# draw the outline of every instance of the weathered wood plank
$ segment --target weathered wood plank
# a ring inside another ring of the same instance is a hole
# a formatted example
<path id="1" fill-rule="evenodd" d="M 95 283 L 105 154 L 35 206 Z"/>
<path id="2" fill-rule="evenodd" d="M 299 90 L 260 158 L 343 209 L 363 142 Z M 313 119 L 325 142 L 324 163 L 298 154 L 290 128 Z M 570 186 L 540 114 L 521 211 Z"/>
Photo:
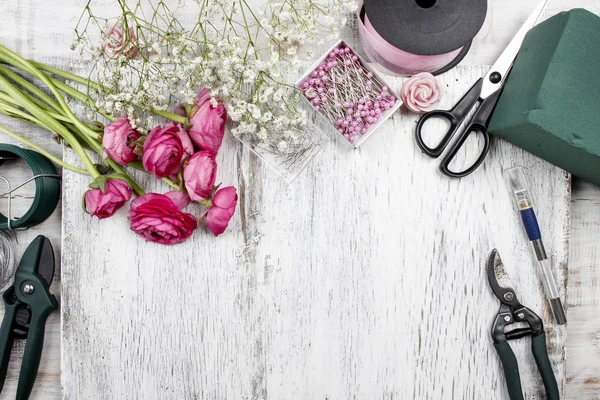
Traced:
<path id="1" fill-rule="evenodd" d="M 183 328 L 173 321 L 180 315 L 168 316 L 168 321 L 163 325 L 173 326 L 173 332 L 194 333 L 194 329 L 213 331 L 212 336 L 219 328 L 224 338 L 215 346 L 207 346 L 203 353 L 194 359 L 201 365 L 218 364 L 218 368 L 205 372 L 199 386 L 207 388 L 208 383 L 215 384 L 213 393 L 218 393 L 223 397 L 228 393 L 232 397 L 243 396 L 259 398 L 267 393 L 272 397 L 276 397 L 271 393 L 282 393 L 277 387 L 283 376 L 288 383 L 312 387 L 318 384 L 323 391 L 331 386 L 336 390 L 335 379 L 331 382 L 320 380 L 311 380 L 312 376 L 333 374 L 334 379 L 345 373 L 348 378 L 364 376 L 364 366 L 357 365 L 359 360 L 351 358 L 359 352 L 356 348 L 368 340 L 375 329 L 375 321 L 380 323 L 376 327 L 381 332 L 381 324 L 386 327 L 393 326 L 394 322 L 384 318 L 385 324 L 376 320 L 372 311 L 368 314 L 373 320 L 373 327 L 365 322 L 358 326 L 347 326 L 354 316 L 364 309 L 363 303 L 367 303 L 378 296 L 357 290 L 367 272 L 366 266 L 351 264 L 345 273 L 353 284 L 348 287 L 341 287 L 339 282 L 325 282 L 325 288 L 334 294 L 342 293 L 344 299 L 362 293 L 360 299 L 352 299 L 354 313 L 342 319 L 340 309 L 329 311 L 318 307 L 320 301 L 329 304 L 329 298 L 321 294 L 311 294 L 315 300 L 308 302 L 309 294 L 303 294 L 297 289 L 290 290 L 297 278 L 300 287 L 310 293 L 317 293 L 324 289 L 314 286 L 314 281 L 325 276 L 331 279 L 336 278 L 335 272 L 324 273 L 332 268 L 318 265 L 314 261 L 303 266 L 312 275 L 299 277 L 300 272 L 289 274 L 280 261 L 272 257 L 266 260 L 265 245 L 260 246 L 260 242 L 268 241 L 273 234 L 266 235 L 263 230 L 290 228 L 291 220 L 282 222 L 280 217 L 277 224 L 264 227 L 264 219 L 268 219 L 271 214 L 254 214 L 252 210 L 258 210 L 265 199 L 257 195 L 247 195 L 243 212 L 239 214 L 240 219 L 232 228 L 232 233 L 242 230 L 247 247 L 242 250 L 235 250 L 236 259 L 245 260 L 246 267 L 240 270 L 229 265 L 225 269 L 207 268 L 185 272 L 194 274 L 192 281 L 199 279 L 211 284 L 210 287 L 226 286 L 225 293 L 201 293 L 204 299 L 200 305 L 209 306 L 208 309 L 219 310 L 226 314 L 215 316 L 200 314 L 200 310 L 194 310 L 194 314 L 202 323 L 185 320 L 181 323 Z M 138 362 L 144 364 L 134 382 L 140 382 L 139 377 L 145 375 L 142 380 L 148 381 L 152 375 L 147 373 L 147 369 L 154 370 L 157 364 L 173 382 L 178 377 L 186 380 L 185 375 L 179 373 L 185 369 L 190 374 L 189 361 L 172 362 L 173 371 L 166 371 L 165 359 L 147 350 L 150 347 L 173 344 L 183 358 L 190 351 L 184 338 L 162 338 L 156 344 L 150 343 L 156 338 L 149 335 L 147 326 L 149 322 L 144 319 L 143 306 L 155 302 L 154 297 L 168 297 L 160 293 L 173 285 L 188 292 L 180 300 L 192 300 L 190 292 L 196 293 L 198 289 L 193 287 L 192 282 L 179 282 L 176 278 L 169 275 L 162 265 L 152 265 L 144 279 L 158 270 L 163 272 L 154 278 L 156 283 L 140 285 L 138 280 L 143 279 L 135 276 L 127 282 L 116 284 L 112 281 L 117 277 L 104 277 L 97 271 L 98 279 L 89 281 L 93 285 L 98 285 L 90 290 L 89 286 L 84 288 L 80 296 L 86 301 L 86 294 L 92 296 L 102 293 L 102 299 L 117 298 L 127 292 L 126 300 L 136 297 L 135 303 L 125 305 L 123 310 L 112 304 L 106 311 L 98 305 L 99 313 L 110 311 L 122 316 L 128 332 L 132 334 L 131 339 L 110 337 L 107 343 L 109 357 L 88 364 L 87 358 L 77 360 L 69 367 L 73 369 L 84 368 L 97 376 L 102 375 L 91 383 L 72 382 L 75 378 L 71 375 L 65 379 L 70 382 L 73 396 L 66 398 L 86 398 L 76 390 L 79 384 L 91 386 L 96 385 L 97 392 L 107 397 L 119 398 L 113 387 L 113 396 L 110 395 L 105 382 L 113 383 L 110 378 L 116 375 L 117 389 L 128 385 L 129 381 L 123 380 L 125 376 L 129 377 Z M 55 5 L 34 0 L 14 2 L 4 2 L 0 4 L 0 9 L 6 17 L 0 30 L 0 38 L 4 43 L 28 56 L 60 66 L 66 66 L 69 55 L 67 49 L 72 36 L 70 30 L 84 3 L 75 1 L 66 4 L 58 10 Z M 580 278 L 582 282 L 581 290 L 573 296 L 569 296 L 569 316 L 573 321 L 573 313 L 581 312 L 583 316 L 575 328 L 572 323 L 569 327 L 569 334 L 581 328 L 581 332 L 593 332 L 598 319 L 593 313 L 594 301 L 590 300 L 594 290 L 587 282 L 593 282 L 596 274 L 591 265 L 597 264 L 596 251 L 598 244 L 598 225 L 593 223 L 576 224 L 578 214 L 582 220 L 589 221 L 587 215 L 594 212 L 588 207 L 573 207 L 573 225 L 576 231 L 581 228 L 579 235 L 573 235 L 571 261 L 575 257 L 586 266 L 586 274 Z M 518 0 L 492 1 L 491 14 L 464 64 L 490 64 L 498 54 L 525 18 L 529 10 Z M 569 358 L 569 379 L 568 392 L 569 398 L 594 398 L 592 377 L 598 377 L 596 357 L 588 357 L 594 351 L 597 341 L 592 334 L 581 334 L 575 339 L 569 342 L 569 355 L 572 345 L 581 346 L 580 356 Z M 54 362 L 48 364 L 42 363 L 42 369 L 33 398 L 57 398 L 61 388 L 56 381 L 58 374 L 50 371 L 58 371 L 58 356 L 49 355 L 47 345 L 44 353 Z M 70 342 L 84 350 L 86 345 L 103 346 L 99 337 L 93 338 L 94 329 L 110 331 L 115 321 L 109 321 L 109 327 L 96 326 L 96 318 L 87 319 L 83 314 L 81 328 L 83 332 L 80 337 L 72 336 Z M 323 361 L 322 350 L 330 338 L 347 338 L 341 342 L 348 357 L 342 362 L 338 360 L 333 371 L 325 367 L 332 364 L 331 360 Z M 234 364 L 238 363 L 239 359 L 225 356 L 235 351 L 243 345 L 226 336 L 231 332 L 223 330 L 225 326 L 232 326 L 237 339 L 236 329 L 241 329 L 250 342 L 254 338 L 254 345 L 247 349 L 240 349 L 242 362 L 238 368 L 234 368 Z M 253 161 L 252 172 L 245 172 L 247 190 L 254 190 L 254 186 L 260 184 L 259 175 L 266 174 L 263 178 L 271 184 L 276 179 Z M 600 6 L 593 0 L 567 2 L 551 0 L 547 15 L 551 15 L 554 11 L 574 6 L 584 6 L 596 12 L 600 11 Z M 252 388 L 247 392 L 228 388 L 229 381 L 234 382 L 240 377 L 230 373 L 231 369 L 237 370 L 239 374 L 254 370 L 248 386 L 246 375 L 241 380 L 245 387 Z M 576 185 L 574 189 L 574 200 L 578 201 L 578 193 L 585 193 L 585 197 L 597 202 L 600 197 L 600 190 L 587 186 L 584 191 Z M 321 350 L 308 352 L 306 358 L 310 363 L 303 365 L 297 361 L 290 362 L 294 368 L 281 364 L 301 352 L 306 352 L 314 346 Z M 127 346 L 134 346 L 139 352 L 139 359 L 131 363 L 129 359 L 121 358 L 119 351 L 125 351 Z M 385 297 L 392 299 L 397 299 L 399 304 L 406 304 L 406 294 L 400 299 L 400 288 L 393 297 L 390 288 L 386 286 Z M 357 180 L 352 178 L 351 170 L 335 176 L 357 187 Z M 378 150 L 372 148 L 372 159 L 380 163 L 388 162 Z M 365 385 L 365 380 L 355 380 L 346 382 L 347 388 L 341 388 L 349 391 L 359 385 Z M 384 380 L 392 389 L 395 384 L 395 379 L 386 379 L 381 375 L 371 376 L 370 380 Z M 398 350 L 398 338 L 392 338 L 379 345 L 384 348 L 389 343 L 395 344 L 391 352 Z M 285 189 L 284 196 L 294 199 L 296 192 L 303 192 L 305 187 L 301 186 L 290 193 Z M 282 313 L 279 299 L 287 300 L 285 309 L 289 310 L 279 318 L 273 318 Z M 221 239 L 210 242 L 211 246 L 228 245 L 232 242 L 228 238 L 225 243 Z M 245 150 L 239 154 L 240 163 L 247 163 L 250 157 Z M 316 255 L 297 254 L 301 260 L 316 261 Z M 322 173 L 322 163 L 311 167 L 309 174 Z M 390 278 L 396 273 L 388 268 L 384 268 L 385 275 L 376 279 Z M 237 308 L 230 304 L 233 295 L 226 292 L 233 286 L 236 294 L 235 302 Z M 58 231 L 58 220 L 46 222 L 53 231 Z M 110 233 L 114 229 L 126 231 L 126 224 L 122 221 L 121 226 L 106 228 Z M 58 346 L 57 336 L 48 335 L 47 340 L 54 343 L 50 348 Z M 236 175 L 234 171 L 222 172 L 224 181 Z M 283 394 L 285 398 L 300 396 L 301 390 Z M 346 250 L 355 251 L 350 243 L 359 244 L 353 239 L 347 239 Z M 172 398 L 168 389 L 161 389 L 160 396 L 167 398 Z M 341 211 L 334 211 L 336 217 L 333 227 L 338 227 Z M 311 332 L 305 332 L 305 320 L 313 323 Z M 76 200 L 70 210 L 74 213 L 81 213 Z M 357 160 L 353 167 L 357 167 L 366 161 L 366 155 Z M 299 212 L 311 213 L 312 206 L 303 206 Z M 83 190 L 85 183 L 79 180 L 73 187 Z M 481 310 L 482 320 L 489 318 L 490 311 Z M 495 355 L 486 353 L 492 365 L 496 362 Z M 486 286 L 477 286 L 473 285 L 473 290 L 487 291 Z M 403 139 L 402 143 L 412 149 L 415 144 Z M 166 305 L 159 307 L 155 304 L 153 312 L 165 310 Z M 462 377 L 460 381 L 473 381 L 472 375 Z M 311 223 L 303 217 L 298 221 L 307 226 Z M 49 323 L 49 330 L 58 328 L 58 323 Z M 104 369 L 112 368 L 115 375 L 108 375 Z M 14 386 L 15 375 L 6 383 Z M 423 174 L 433 173 L 435 169 L 432 164 L 430 171 L 423 172 Z M 82 226 L 75 225 L 76 232 L 83 231 Z M 218 253 L 215 249 L 205 252 L 210 255 Z M 312 201 L 312 197 L 304 193 L 304 199 Z M 162 276 L 169 276 L 168 280 L 161 284 Z M 370 343 L 366 347 L 375 348 L 378 344 Z M 406 366 L 416 371 L 421 366 Z M 210 398 L 210 392 L 206 389 L 204 397 Z M 233 319 L 232 323 L 222 324 L 229 318 Z M 172 354 L 168 361 L 172 361 L 178 354 Z M 318 216 L 325 217 L 327 212 L 322 211 Z M 144 300 L 145 296 L 153 297 L 152 301 Z M 337 299 L 331 306 L 338 304 L 343 300 Z M 75 235 L 74 231 L 67 239 L 72 240 Z M 113 274 L 107 265 L 106 274 Z M 46 376 L 53 377 L 54 381 L 46 380 Z M 309 245 L 319 241 L 315 237 Z M 306 338 L 317 338 L 307 343 Z M 260 265 L 261 257 L 265 259 L 264 264 Z M 579 252 L 578 247 L 589 250 Z M 549 234 L 548 227 L 544 227 L 545 233 Z M 173 260 L 177 261 L 178 256 L 172 255 Z M 326 323 L 333 325 L 331 331 Z M 272 195 L 277 188 L 270 189 Z M 102 364 L 102 368 L 96 368 L 97 364 Z M 40 229 L 48 229 L 43 224 Z M 22 243 L 28 241 L 20 237 Z M 245 361 L 250 353 L 250 361 Z M 533 9 L 534 4 L 526 6 Z M 371 197 L 362 195 L 362 199 Z M 393 137 L 388 132 L 388 139 Z M 314 183 L 307 188 L 314 188 Z M 152 382 L 147 386 L 152 389 Z M 56 248 L 58 243 L 53 239 Z M 368 141 L 365 146 L 372 145 Z M 202 261 L 207 257 L 204 253 Z M 120 266 L 118 272 L 125 267 Z M 588 385 L 582 384 L 587 380 Z M 501 382 L 494 384 L 501 386 Z M 290 309 L 294 312 L 291 316 Z M 300 252 L 296 251 L 292 256 Z"/>
<path id="2" fill-rule="evenodd" d="M 218 398 L 222 397 L 365 398 L 374 396 L 428 398 L 442 398 L 453 393 L 458 398 L 506 397 L 497 357 L 490 345 L 489 328 L 498 304 L 487 287 L 483 265 L 491 249 L 498 246 L 515 278 L 522 301 L 550 318 L 528 246 L 501 176 L 501 169 L 516 164 L 528 165 L 534 174 L 532 190 L 539 195 L 540 217 L 563 295 L 566 272 L 568 181 L 563 172 L 507 144 L 497 142 L 483 170 L 460 181 L 451 181 L 436 172 L 437 164 L 421 155 L 412 141 L 414 115 L 400 114 L 356 152 L 330 142 L 298 180 L 289 187 L 230 138 L 220 156 L 220 180 L 238 183 L 241 205 L 228 233 L 217 240 L 200 231 L 191 242 L 173 249 L 147 244 L 128 231 L 125 217 L 98 222 L 80 213 L 78 201 L 85 187 L 85 178 L 67 173 L 63 225 L 65 250 L 63 276 L 63 386 L 65 398 L 94 397 L 101 393 L 118 398 Z M 461 67 L 441 78 L 448 89 L 445 107 L 485 71 L 480 67 Z M 543 390 L 526 345 L 517 346 L 527 398 L 538 398 Z M 550 350 L 559 381 L 563 383 L 565 330 L 548 323 Z M 94 241 L 84 252 L 74 250 Z M 400 80 L 390 80 L 396 89 Z"/>
<path id="3" fill-rule="evenodd" d="M 575 180 L 573 186 L 572 221 L 571 249 L 570 253 L 568 298 L 569 318 L 567 350 L 568 354 L 567 363 L 567 399 L 600 399 L 600 319 L 598 313 L 600 306 L 600 188 L 579 180 Z"/>

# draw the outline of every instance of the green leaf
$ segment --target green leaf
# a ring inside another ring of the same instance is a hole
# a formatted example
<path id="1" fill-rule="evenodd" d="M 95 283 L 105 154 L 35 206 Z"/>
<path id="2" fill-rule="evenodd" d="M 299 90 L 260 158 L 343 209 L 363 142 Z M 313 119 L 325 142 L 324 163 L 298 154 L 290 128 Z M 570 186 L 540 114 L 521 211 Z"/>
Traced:
<path id="1" fill-rule="evenodd" d="M 99 175 L 94 181 L 90 183 L 89 187 L 93 189 L 100 189 L 104 195 L 105 190 L 106 182 L 110 179 L 109 177 L 104 175 Z"/>
<path id="2" fill-rule="evenodd" d="M 85 202 L 85 195 L 86 195 L 88 191 L 86 191 L 82 197 L 82 207 L 85 213 L 89 214 L 89 212 L 87 210 Z"/>

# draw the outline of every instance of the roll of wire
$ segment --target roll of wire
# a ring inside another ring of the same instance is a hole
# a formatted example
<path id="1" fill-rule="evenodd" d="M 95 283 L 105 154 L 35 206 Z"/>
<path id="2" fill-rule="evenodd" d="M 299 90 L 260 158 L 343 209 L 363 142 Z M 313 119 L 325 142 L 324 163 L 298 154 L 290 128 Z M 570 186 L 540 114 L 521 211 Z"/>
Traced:
<path id="1" fill-rule="evenodd" d="M 31 170 L 33 176 L 15 186 L 5 177 L 0 175 L 0 180 L 6 184 L 8 190 L 0 193 L 0 197 L 7 196 L 8 207 L 5 212 L 0 209 L 0 293 L 4 292 L 10 286 L 15 268 L 16 255 L 13 239 L 8 235 L 12 233 L 16 237 L 16 231 L 32 227 L 46 220 L 55 210 L 60 197 L 60 176 L 51 161 L 40 153 L 9 144 L 0 143 L 0 167 L 7 162 L 22 159 Z M 30 182 L 35 182 L 35 193 L 32 203 L 24 214 L 18 218 L 12 218 L 12 193 Z"/>
<path id="2" fill-rule="evenodd" d="M 5 292 L 12 282 L 11 278 L 14 272 L 15 260 L 15 249 L 12 240 L 6 232 L 0 230 L 0 294 Z"/>
<path id="3" fill-rule="evenodd" d="M 468 53 L 472 40 L 483 24 L 487 11 L 487 0 L 364 0 L 364 4 L 359 3 L 358 16 L 359 35 L 366 53 L 378 69 L 390 74 L 402 76 L 411 76 L 420 72 L 429 72 L 435 75 L 445 72 L 457 65 Z"/>

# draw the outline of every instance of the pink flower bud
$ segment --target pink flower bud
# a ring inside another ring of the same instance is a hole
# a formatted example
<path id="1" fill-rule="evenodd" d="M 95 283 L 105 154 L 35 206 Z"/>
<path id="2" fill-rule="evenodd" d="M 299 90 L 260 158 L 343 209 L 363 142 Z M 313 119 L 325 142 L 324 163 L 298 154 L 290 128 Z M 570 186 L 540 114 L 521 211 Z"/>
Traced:
<path id="1" fill-rule="evenodd" d="M 137 45 L 137 40 L 133 28 L 130 28 L 128 33 L 126 35 L 122 25 L 116 24 L 104 33 L 107 40 L 107 43 L 104 48 L 105 54 L 109 57 L 114 57 L 119 55 L 123 55 L 127 57 L 132 58 L 136 56 L 138 52 Z"/>
<path id="2" fill-rule="evenodd" d="M 168 245 L 172 245 L 180 243 L 190 237 L 197 226 L 196 218 L 191 214 L 182 212 L 181 209 L 185 208 L 190 202 L 189 198 L 181 192 L 177 191 L 173 191 L 165 194 L 160 194 L 150 193 L 136 199 L 131 203 L 129 219 L 131 223 L 130 229 L 148 241 Z"/>
<path id="3" fill-rule="evenodd" d="M 181 124 L 175 124 L 171 122 L 162 127 L 160 126 L 155 127 L 149 134 L 144 142 L 142 162 L 144 169 L 153 174 L 157 179 L 161 179 L 165 177 L 172 176 L 177 174 L 184 160 L 193 153 L 193 146 L 189 136 Z"/>
<path id="4" fill-rule="evenodd" d="M 194 143 L 203 150 L 210 150 L 217 153 L 221 145 L 224 134 L 227 114 L 224 106 L 220 100 L 215 108 L 211 103 L 211 97 L 209 89 L 202 89 L 198 95 L 197 110 L 194 115 L 190 118 L 190 123 L 189 134 Z"/>
<path id="5" fill-rule="evenodd" d="M 109 179 L 106 183 L 104 192 L 97 188 L 88 190 L 84 196 L 84 201 L 86 210 L 90 215 L 95 216 L 100 219 L 108 218 L 115 214 L 117 210 L 121 208 L 132 197 L 132 191 L 125 181 Z"/>
<path id="6" fill-rule="evenodd" d="M 185 167 L 183 175 L 186 189 L 191 199 L 195 201 L 205 200 L 210 198 L 214 185 L 216 174 L 217 165 L 215 159 L 215 154 L 211 151 L 204 150 L 197 153 L 192 156 Z"/>
<path id="7" fill-rule="evenodd" d="M 138 158 L 138 155 L 134 152 L 135 148 L 135 143 L 141 136 L 139 132 L 132 127 L 127 116 L 121 116 L 105 127 L 102 142 L 105 158 L 109 157 L 117 163 L 124 166 Z"/>
<path id="8" fill-rule="evenodd" d="M 208 211 L 206 216 L 208 229 L 216 236 L 218 236 L 224 232 L 228 225 L 231 218 L 235 212 L 238 198 L 235 187 L 230 186 L 219 190 L 215 195 L 212 201 L 213 205 Z"/>

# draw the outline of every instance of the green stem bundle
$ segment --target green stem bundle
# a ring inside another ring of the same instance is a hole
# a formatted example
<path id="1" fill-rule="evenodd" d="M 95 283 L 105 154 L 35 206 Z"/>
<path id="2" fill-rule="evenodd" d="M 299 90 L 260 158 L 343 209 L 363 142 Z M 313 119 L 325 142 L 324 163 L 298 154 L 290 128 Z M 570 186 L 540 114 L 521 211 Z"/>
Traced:
<path id="1" fill-rule="evenodd" d="M 89 108 L 94 108 L 95 102 L 90 96 L 63 82 L 58 77 L 78 83 L 96 91 L 105 90 L 99 83 L 42 63 L 27 60 L 10 50 L 0 45 L 0 113 L 26 122 L 58 135 L 78 156 L 86 169 L 71 165 L 53 155 L 31 141 L 0 125 L 0 131 L 18 140 L 47 157 L 57 164 L 71 171 L 88 175 L 94 180 L 102 175 L 86 152 L 86 148 L 103 157 L 102 135 L 76 117 L 62 95 L 65 95 L 82 103 Z M 108 157 L 105 161 L 115 174 L 125 180 L 136 194 L 140 196 L 145 194 L 144 190 L 127 174 L 123 168 Z M 167 111 L 151 110 L 154 114 L 182 124 L 189 124 L 188 118 Z M 51 94 L 49 95 L 37 85 L 6 66 L 10 66 L 24 74 L 41 81 Z M 174 189 L 183 190 L 179 184 L 166 178 L 162 180 Z M 143 170 L 140 162 L 130 163 L 130 167 Z M 97 113 L 110 120 L 111 116 L 101 110 L 97 110 Z"/>

